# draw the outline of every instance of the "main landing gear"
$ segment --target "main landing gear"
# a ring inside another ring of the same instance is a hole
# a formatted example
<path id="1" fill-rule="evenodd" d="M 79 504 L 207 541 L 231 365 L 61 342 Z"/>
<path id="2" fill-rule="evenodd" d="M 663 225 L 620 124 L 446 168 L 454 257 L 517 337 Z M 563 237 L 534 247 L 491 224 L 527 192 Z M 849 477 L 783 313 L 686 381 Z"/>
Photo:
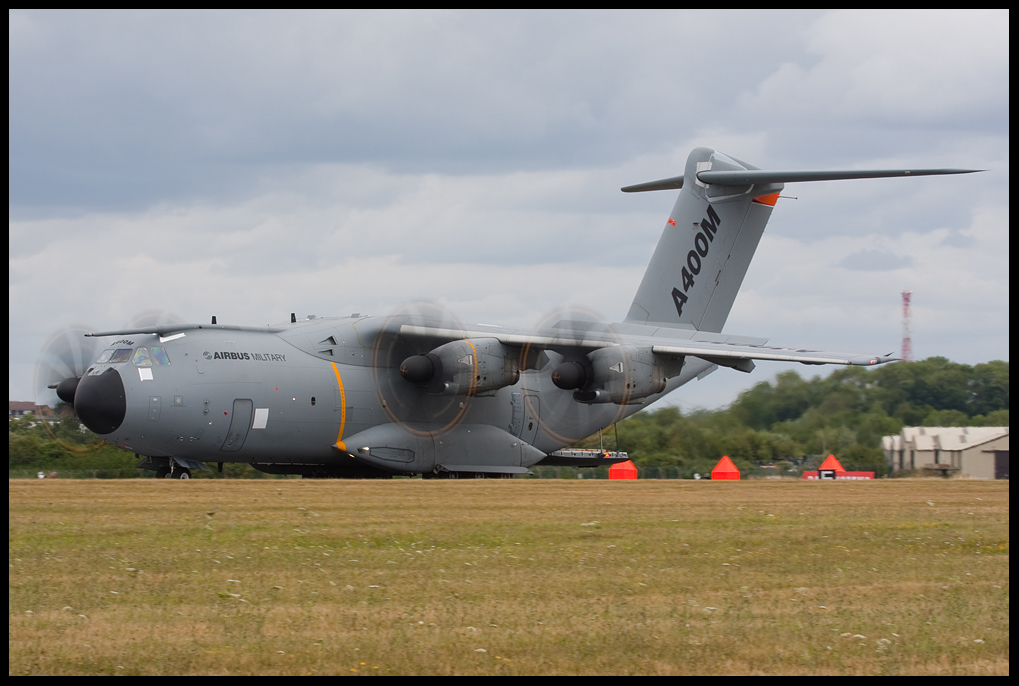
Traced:
<path id="1" fill-rule="evenodd" d="M 427 472 L 422 474 L 422 479 L 512 479 L 514 475 L 510 473 L 478 472 L 463 472 L 441 471 L 439 472 Z"/>

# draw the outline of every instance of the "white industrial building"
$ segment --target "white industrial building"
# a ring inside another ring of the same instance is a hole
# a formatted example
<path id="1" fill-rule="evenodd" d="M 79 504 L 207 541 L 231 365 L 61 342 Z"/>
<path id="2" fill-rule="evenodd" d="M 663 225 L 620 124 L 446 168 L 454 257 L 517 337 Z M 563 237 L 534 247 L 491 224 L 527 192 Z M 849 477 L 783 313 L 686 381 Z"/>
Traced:
<path id="1" fill-rule="evenodd" d="M 947 475 L 960 474 L 983 479 L 1008 479 L 1009 461 L 1009 427 L 905 427 L 899 435 L 886 436 L 881 440 L 891 473 L 903 470 L 937 470 Z"/>

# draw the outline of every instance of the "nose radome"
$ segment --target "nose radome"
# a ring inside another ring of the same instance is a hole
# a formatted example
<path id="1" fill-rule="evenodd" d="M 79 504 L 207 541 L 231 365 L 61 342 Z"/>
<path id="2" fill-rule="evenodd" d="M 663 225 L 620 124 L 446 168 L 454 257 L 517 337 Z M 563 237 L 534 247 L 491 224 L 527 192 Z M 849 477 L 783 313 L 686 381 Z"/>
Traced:
<path id="1" fill-rule="evenodd" d="M 104 373 L 94 376 L 85 375 L 79 382 L 74 397 L 74 407 L 79 420 L 91 431 L 103 435 L 111 433 L 121 426 L 126 415 L 126 399 L 123 381 L 118 371 L 109 367 Z"/>

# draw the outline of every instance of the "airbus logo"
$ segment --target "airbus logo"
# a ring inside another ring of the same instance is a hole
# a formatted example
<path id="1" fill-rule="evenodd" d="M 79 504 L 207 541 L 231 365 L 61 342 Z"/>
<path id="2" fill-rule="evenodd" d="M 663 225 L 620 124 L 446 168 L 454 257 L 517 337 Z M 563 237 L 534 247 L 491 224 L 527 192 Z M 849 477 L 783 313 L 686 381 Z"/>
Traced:
<path id="1" fill-rule="evenodd" d="M 275 353 L 259 353 L 220 351 L 213 352 L 205 351 L 202 355 L 208 360 L 249 360 L 271 362 L 286 362 L 286 355 Z"/>

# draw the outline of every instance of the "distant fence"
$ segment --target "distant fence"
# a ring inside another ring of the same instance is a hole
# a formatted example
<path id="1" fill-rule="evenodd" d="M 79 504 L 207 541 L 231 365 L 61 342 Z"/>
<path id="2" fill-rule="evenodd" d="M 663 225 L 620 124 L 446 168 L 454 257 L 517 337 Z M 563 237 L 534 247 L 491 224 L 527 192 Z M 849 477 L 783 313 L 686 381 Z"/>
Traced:
<path id="1" fill-rule="evenodd" d="M 135 479 L 156 478 L 155 472 L 147 470 L 131 469 L 95 469 L 93 470 L 63 470 L 43 472 L 43 477 L 39 477 L 40 471 L 9 470 L 9 479 L 29 479 L 52 478 L 78 480 L 87 479 Z M 274 475 L 261 473 L 249 474 L 238 476 L 222 474 L 215 472 L 198 472 L 201 476 L 193 474 L 192 478 L 241 479 L 261 478 L 270 479 L 301 478 L 297 475 Z"/>
<path id="2" fill-rule="evenodd" d="M 609 479 L 608 467 L 586 468 L 544 466 L 530 467 L 536 478 L 547 479 Z M 653 467 L 637 468 L 639 479 L 679 479 L 684 478 L 681 471 L 678 467 Z"/>

